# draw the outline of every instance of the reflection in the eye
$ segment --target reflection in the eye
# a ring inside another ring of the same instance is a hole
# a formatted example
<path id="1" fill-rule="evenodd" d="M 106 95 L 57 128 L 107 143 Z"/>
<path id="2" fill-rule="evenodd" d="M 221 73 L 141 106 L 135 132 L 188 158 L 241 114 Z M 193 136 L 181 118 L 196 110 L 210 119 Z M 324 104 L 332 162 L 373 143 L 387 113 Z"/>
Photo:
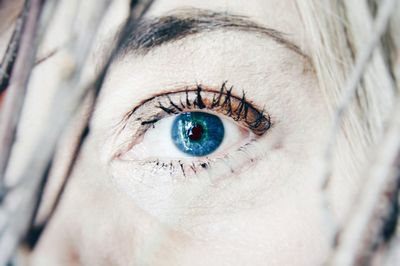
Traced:
<path id="1" fill-rule="evenodd" d="M 184 177 L 190 172 L 196 174 L 202 169 L 209 169 L 218 161 L 230 161 L 241 162 L 238 158 L 232 159 L 236 154 L 249 160 L 253 159 L 247 148 L 259 138 L 265 134 L 272 124 L 269 115 L 248 102 L 244 93 L 241 98 L 234 95 L 231 88 L 227 90 L 225 82 L 218 91 L 198 85 L 194 88 L 186 88 L 181 91 L 175 91 L 153 97 L 147 100 L 127 114 L 122 126 L 120 137 L 124 137 L 123 143 L 113 156 L 113 160 L 149 169 L 153 173 L 159 170 L 167 170 L 173 175 L 177 175 L 177 168 Z M 234 171 L 233 167 L 229 166 L 230 172 Z"/>
<path id="2" fill-rule="evenodd" d="M 202 112 L 187 112 L 181 114 L 175 118 L 171 128 L 171 137 L 176 147 L 183 152 L 190 155 L 199 157 L 208 155 L 216 151 L 224 139 L 225 129 L 221 119 L 214 115 Z"/>

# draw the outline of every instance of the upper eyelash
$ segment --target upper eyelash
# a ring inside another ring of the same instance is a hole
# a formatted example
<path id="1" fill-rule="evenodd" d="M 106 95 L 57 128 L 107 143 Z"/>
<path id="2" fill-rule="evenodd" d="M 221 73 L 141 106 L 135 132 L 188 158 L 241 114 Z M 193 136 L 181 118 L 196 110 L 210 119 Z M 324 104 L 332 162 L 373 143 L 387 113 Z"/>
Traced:
<path id="1" fill-rule="evenodd" d="M 206 109 L 210 110 L 223 109 L 218 111 L 224 111 L 224 114 L 236 121 L 242 121 L 257 135 L 263 135 L 271 126 L 270 115 L 263 110 L 259 111 L 251 104 L 247 102 L 244 90 L 242 93 L 242 97 L 235 96 L 232 92 L 233 86 L 229 88 L 226 87 L 227 82 L 224 82 L 220 88 L 219 92 L 205 88 L 201 85 L 197 85 L 195 89 L 189 89 L 188 87 L 183 91 L 173 92 L 157 96 L 144 101 L 142 105 L 156 98 L 165 96 L 167 98 L 168 106 L 162 103 L 160 98 L 155 107 L 160 109 L 168 115 L 177 114 L 194 109 Z M 142 126 L 150 126 L 158 121 L 163 117 L 159 114 L 149 118 L 149 119 L 140 121 Z M 171 99 L 171 95 L 185 92 L 185 100 L 181 98 L 179 102 L 175 102 Z M 205 101 L 202 95 L 202 91 L 209 93 L 214 93 L 213 98 L 210 100 Z M 197 94 L 195 98 L 191 100 L 188 93 L 193 93 Z M 137 107 L 127 115 L 127 120 L 131 116 L 138 107 Z M 232 99 L 235 99 L 238 103 L 236 108 L 234 108 Z M 253 117 L 249 118 L 249 112 L 251 112 Z"/>

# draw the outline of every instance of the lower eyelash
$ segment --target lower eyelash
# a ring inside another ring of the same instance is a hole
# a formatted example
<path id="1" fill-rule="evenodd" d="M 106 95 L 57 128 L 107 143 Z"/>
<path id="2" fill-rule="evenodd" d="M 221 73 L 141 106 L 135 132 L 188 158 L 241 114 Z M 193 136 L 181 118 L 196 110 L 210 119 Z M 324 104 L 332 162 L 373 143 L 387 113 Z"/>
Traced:
<path id="1" fill-rule="evenodd" d="M 151 174 L 159 176 L 167 173 L 171 178 L 184 180 L 189 178 L 198 177 L 201 175 L 206 175 L 221 178 L 226 175 L 236 173 L 241 170 L 244 163 L 247 162 L 254 163 L 258 157 L 251 149 L 255 144 L 255 140 L 252 140 L 239 148 L 234 152 L 218 158 L 210 159 L 207 157 L 203 159 L 199 159 L 198 161 L 188 163 L 181 160 L 171 161 L 155 160 L 144 162 L 140 162 L 140 167 L 147 169 L 151 169 Z"/>

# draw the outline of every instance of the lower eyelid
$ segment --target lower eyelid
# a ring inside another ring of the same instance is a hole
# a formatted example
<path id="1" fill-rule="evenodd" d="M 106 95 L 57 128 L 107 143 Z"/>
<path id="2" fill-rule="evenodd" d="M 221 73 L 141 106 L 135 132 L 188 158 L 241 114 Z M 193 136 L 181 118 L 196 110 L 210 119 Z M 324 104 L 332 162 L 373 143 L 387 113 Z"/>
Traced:
<path id="1" fill-rule="evenodd" d="M 190 179 L 212 178 L 215 181 L 229 177 L 233 174 L 238 174 L 257 162 L 259 158 L 262 158 L 264 153 L 258 149 L 256 140 L 252 140 L 234 151 L 213 159 L 206 158 L 200 159 L 194 162 L 190 160 L 163 160 L 141 161 L 133 161 L 118 159 L 113 160 L 110 165 L 111 173 L 112 176 L 136 181 L 141 183 L 157 185 L 158 181 L 163 183 L 180 182 L 184 182 Z"/>

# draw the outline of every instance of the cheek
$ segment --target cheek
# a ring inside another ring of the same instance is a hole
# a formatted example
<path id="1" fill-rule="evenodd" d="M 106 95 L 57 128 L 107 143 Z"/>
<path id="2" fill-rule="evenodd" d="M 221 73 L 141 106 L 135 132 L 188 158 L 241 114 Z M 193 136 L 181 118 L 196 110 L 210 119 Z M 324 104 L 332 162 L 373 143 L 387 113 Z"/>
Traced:
<path id="1" fill-rule="evenodd" d="M 126 182 L 116 181 L 118 187 L 126 192 L 133 204 L 162 224 L 193 239 L 199 240 L 209 256 L 214 255 L 221 261 L 221 253 L 228 259 L 251 261 L 255 263 L 273 260 L 279 262 L 275 265 L 291 265 L 293 256 L 297 256 L 299 265 L 315 265 L 326 253 L 326 241 L 323 223 L 320 216 L 319 193 L 313 181 L 309 176 L 314 176 L 312 160 L 305 160 L 298 163 L 293 162 L 293 158 L 283 150 L 274 150 L 268 158 L 261 161 L 256 165 L 231 176 L 231 180 L 225 180 L 214 185 L 198 182 L 194 184 L 180 187 L 172 186 L 149 187 L 137 181 L 126 187 Z M 189 246 L 186 254 L 194 253 L 194 258 L 201 253 L 191 250 L 195 246 Z M 135 226 L 139 226 L 146 220 L 134 219 Z M 150 231 L 145 230 L 142 235 L 148 235 Z"/>

